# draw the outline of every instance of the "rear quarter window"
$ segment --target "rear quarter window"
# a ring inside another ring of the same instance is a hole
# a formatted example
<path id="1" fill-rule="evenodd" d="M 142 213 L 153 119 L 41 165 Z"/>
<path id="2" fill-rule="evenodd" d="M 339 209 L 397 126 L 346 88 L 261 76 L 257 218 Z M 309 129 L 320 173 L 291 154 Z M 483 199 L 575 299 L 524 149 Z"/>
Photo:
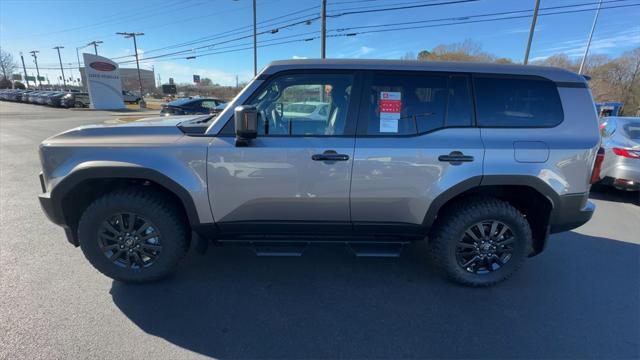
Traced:
<path id="1" fill-rule="evenodd" d="M 553 127 L 561 123 L 564 117 L 560 98 L 554 82 L 540 78 L 530 78 L 486 76 L 473 76 L 476 99 L 478 126 L 485 127 Z"/>

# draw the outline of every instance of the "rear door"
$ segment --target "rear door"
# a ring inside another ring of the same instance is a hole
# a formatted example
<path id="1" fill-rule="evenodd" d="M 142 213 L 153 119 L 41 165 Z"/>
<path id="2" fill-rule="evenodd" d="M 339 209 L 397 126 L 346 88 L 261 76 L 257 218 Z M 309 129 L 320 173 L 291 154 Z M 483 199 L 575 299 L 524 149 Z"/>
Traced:
<path id="1" fill-rule="evenodd" d="M 420 230 L 428 210 L 434 199 L 448 189 L 462 182 L 479 184 L 481 176 L 484 150 L 479 129 L 474 126 L 474 115 L 470 79 L 466 74 L 430 73 L 422 72 L 372 72 L 364 84 L 356 142 L 351 192 L 351 215 L 356 229 L 394 229 L 402 231 L 403 226 L 413 230 Z"/>
<path id="2" fill-rule="evenodd" d="M 357 75 L 353 72 L 321 71 L 303 71 L 276 75 L 267 81 L 245 104 L 256 106 L 259 113 L 259 135 L 245 147 L 236 147 L 232 117 L 210 146 L 208 157 L 208 172 L 209 192 L 215 221 L 223 231 L 289 232 L 316 231 L 326 232 L 343 231 L 351 228 L 349 206 L 349 190 L 354 149 L 357 105 Z M 291 115 L 285 111 L 288 105 L 302 103 L 327 103 L 330 110 L 322 120 L 303 114 Z"/>

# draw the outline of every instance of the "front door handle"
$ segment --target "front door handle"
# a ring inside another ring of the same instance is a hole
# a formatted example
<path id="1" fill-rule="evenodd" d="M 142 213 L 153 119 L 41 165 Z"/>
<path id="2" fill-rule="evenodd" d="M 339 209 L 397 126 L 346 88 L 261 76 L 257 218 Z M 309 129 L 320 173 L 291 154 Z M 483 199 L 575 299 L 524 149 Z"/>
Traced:
<path id="1" fill-rule="evenodd" d="M 459 165 L 464 162 L 472 162 L 474 159 L 474 157 L 469 155 L 464 155 L 462 152 L 458 151 L 452 151 L 450 154 L 446 155 L 440 155 L 438 158 L 439 161 L 444 162 L 448 162 L 452 164 L 453 165 Z"/>
<path id="2" fill-rule="evenodd" d="M 349 160 L 349 156 L 345 154 L 339 154 L 334 150 L 327 150 L 320 154 L 316 154 L 312 155 L 312 160 L 317 161 L 345 161 Z"/>

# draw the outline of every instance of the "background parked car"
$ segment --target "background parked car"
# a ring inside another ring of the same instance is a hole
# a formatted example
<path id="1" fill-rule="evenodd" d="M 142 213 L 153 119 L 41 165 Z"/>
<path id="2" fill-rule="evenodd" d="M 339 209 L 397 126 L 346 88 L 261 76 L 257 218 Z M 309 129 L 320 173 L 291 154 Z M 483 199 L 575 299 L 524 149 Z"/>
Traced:
<path id="1" fill-rule="evenodd" d="M 126 103 L 133 103 L 138 104 L 141 100 L 140 96 L 137 95 L 129 91 L 124 91 L 123 89 L 122 93 L 123 97 L 123 101 Z"/>
<path id="2" fill-rule="evenodd" d="M 623 190 L 640 191 L 640 117 L 606 117 L 601 121 L 600 126 L 602 138 L 602 146 L 605 152 L 600 176 L 602 185 L 609 185 Z"/>
<path id="3" fill-rule="evenodd" d="M 57 107 L 61 107 L 61 99 L 68 93 L 64 92 L 56 92 L 49 94 L 46 99 L 46 104 L 50 106 Z"/>
<path id="4" fill-rule="evenodd" d="M 88 107 L 90 103 L 90 99 L 88 93 L 84 92 L 73 92 L 67 93 L 60 99 L 60 106 L 68 108 L 77 107 L 83 108 Z"/>
<path id="5" fill-rule="evenodd" d="M 209 98 L 182 98 L 161 106 L 160 114 L 165 115 L 186 115 L 219 113 L 221 110 L 215 108 L 224 103 L 221 100 Z"/>

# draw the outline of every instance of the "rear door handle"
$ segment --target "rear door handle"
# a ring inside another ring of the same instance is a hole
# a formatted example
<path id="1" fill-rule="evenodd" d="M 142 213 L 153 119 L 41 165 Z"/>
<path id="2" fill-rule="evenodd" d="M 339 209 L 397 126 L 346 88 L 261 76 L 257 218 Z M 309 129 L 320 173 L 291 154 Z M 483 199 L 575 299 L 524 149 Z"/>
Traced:
<path id="1" fill-rule="evenodd" d="M 317 161 L 345 161 L 349 160 L 349 156 L 345 154 L 339 154 L 334 150 L 327 150 L 320 154 L 316 154 L 312 155 L 312 160 Z"/>
<path id="2" fill-rule="evenodd" d="M 452 164 L 453 165 L 459 165 L 464 162 L 472 162 L 474 159 L 474 157 L 469 155 L 464 155 L 462 152 L 458 151 L 452 151 L 450 154 L 446 155 L 440 155 L 438 158 L 439 161 L 444 162 L 448 162 Z"/>

